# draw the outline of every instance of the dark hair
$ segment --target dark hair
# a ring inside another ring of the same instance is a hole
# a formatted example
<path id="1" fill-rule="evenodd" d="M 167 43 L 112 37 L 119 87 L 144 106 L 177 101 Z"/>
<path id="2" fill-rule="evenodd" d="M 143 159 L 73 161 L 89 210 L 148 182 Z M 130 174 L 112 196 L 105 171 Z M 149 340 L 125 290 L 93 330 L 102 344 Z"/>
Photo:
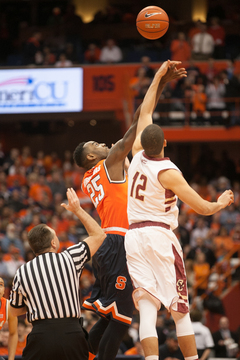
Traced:
<path id="1" fill-rule="evenodd" d="M 53 234 L 47 226 L 46 224 L 39 224 L 29 231 L 28 236 L 28 241 L 35 255 L 36 254 L 40 254 L 51 247 L 51 242 L 53 238 Z"/>
<path id="2" fill-rule="evenodd" d="M 163 147 L 164 138 L 164 134 L 162 130 L 158 125 L 154 124 L 149 124 L 143 131 L 141 137 L 141 141 L 143 148 L 145 151 L 146 155 L 150 156 L 159 155 Z"/>
<path id="3" fill-rule="evenodd" d="M 194 309 L 192 309 L 190 313 L 190 317 L 192 322 L 200 322 L 202 319 L 202 314 L 200 310 L 196 308 Z"/>
<path id="4" fill-rule="evenodd" d="M 81 142 L 76 148 L 73 154 L 73 158 L 75 163 L 80 167 L 86 168 L 86 153 L 84 147 L 84 146 L 86 142 Z"/>

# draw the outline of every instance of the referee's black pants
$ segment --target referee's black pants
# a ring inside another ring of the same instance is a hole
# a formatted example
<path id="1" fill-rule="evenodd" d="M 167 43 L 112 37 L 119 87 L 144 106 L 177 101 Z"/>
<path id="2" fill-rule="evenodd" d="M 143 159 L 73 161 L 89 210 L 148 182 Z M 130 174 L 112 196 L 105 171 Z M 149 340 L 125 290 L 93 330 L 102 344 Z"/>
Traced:
<path id="1" fill-rule="evenodd" d="M 65 318 L 63 319 L 50 319 L 35 321 L 33 323 L 33 328 L 27 338 L 27 344 L 23 351 L 22 359 L 25 360 L 88 360 L 88 344 L 78 318 Z"/>

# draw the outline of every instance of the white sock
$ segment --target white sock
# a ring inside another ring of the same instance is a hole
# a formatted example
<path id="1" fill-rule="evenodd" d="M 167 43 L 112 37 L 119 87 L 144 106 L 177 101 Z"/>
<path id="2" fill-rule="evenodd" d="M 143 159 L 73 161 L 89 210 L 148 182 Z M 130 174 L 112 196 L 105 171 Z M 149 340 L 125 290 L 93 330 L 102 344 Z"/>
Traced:
<path id="1" fill-rule="evenodd" d="M 145 360 L 159 360 L 159 356 L 157 355 L 152 355 L 145 357 Z"/>

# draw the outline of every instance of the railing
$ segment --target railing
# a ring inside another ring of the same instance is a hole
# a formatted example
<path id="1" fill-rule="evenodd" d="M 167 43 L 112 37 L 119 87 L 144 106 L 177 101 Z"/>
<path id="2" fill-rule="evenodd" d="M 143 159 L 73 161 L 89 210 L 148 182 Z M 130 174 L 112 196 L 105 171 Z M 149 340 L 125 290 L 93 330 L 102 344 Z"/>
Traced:
<path id="1" fill-rule="evenodd" d="M 223 101 L 226 105 L 225 108 L 218 110 L 206 110 L 201 113 L 193 111 L 192 108 L 193 103 L 191 99 L 184 98 L 182 99 L 178 98 L 166 99 L 160 100 L 153 114 L 153 120 L 158 123 L 162 126 L 209 126 L 220 125 L 227 126 L 240 125 L 240 97 L 236 97 L 232 98 L 224 98 Z M 136 109 L 142 103 L 143 99 L 133 99 L 133 104 L 132 109 Z"/>

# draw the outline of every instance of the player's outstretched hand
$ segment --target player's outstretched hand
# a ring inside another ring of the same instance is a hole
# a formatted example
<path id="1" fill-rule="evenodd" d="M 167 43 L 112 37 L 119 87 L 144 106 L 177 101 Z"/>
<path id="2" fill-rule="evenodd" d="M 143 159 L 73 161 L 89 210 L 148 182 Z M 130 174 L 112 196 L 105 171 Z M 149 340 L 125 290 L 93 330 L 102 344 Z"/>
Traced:
<path id="1" fill-rule="evenodd" d="M 68 204 L 62 203 L 61 206 L 62 206 L 67 210 L 72 212 L 75 213 L 79 210 L 81 206 L 80 207 L 80 202 L 78 197 L 76 193 L 73 188 L 68 188 L 67 190 L 67 194 Z"/>
<path id="2" fill-rule="evenodd" d="M 170 81 L 180 79 L 184 77 L 187 77 L 187 72 L 185 68 L 183 68 L 177 69 L 176 66 L 182 62 L 176 61 L 170 61 L 167 71 L 163 77 L 162 77 L 161 81 L 165 83 L 169 82 Z"/>
<path id="3" fill-rule="evenodd" d="M 227 206 L 231 205 L 234 201 L 234 195 L 232 191 L 230 190 L 226 190 L 226 191 L 222 193 L 219 197 L 217 201 L 221 206 L 221 208 L 225 208 Z"/>

